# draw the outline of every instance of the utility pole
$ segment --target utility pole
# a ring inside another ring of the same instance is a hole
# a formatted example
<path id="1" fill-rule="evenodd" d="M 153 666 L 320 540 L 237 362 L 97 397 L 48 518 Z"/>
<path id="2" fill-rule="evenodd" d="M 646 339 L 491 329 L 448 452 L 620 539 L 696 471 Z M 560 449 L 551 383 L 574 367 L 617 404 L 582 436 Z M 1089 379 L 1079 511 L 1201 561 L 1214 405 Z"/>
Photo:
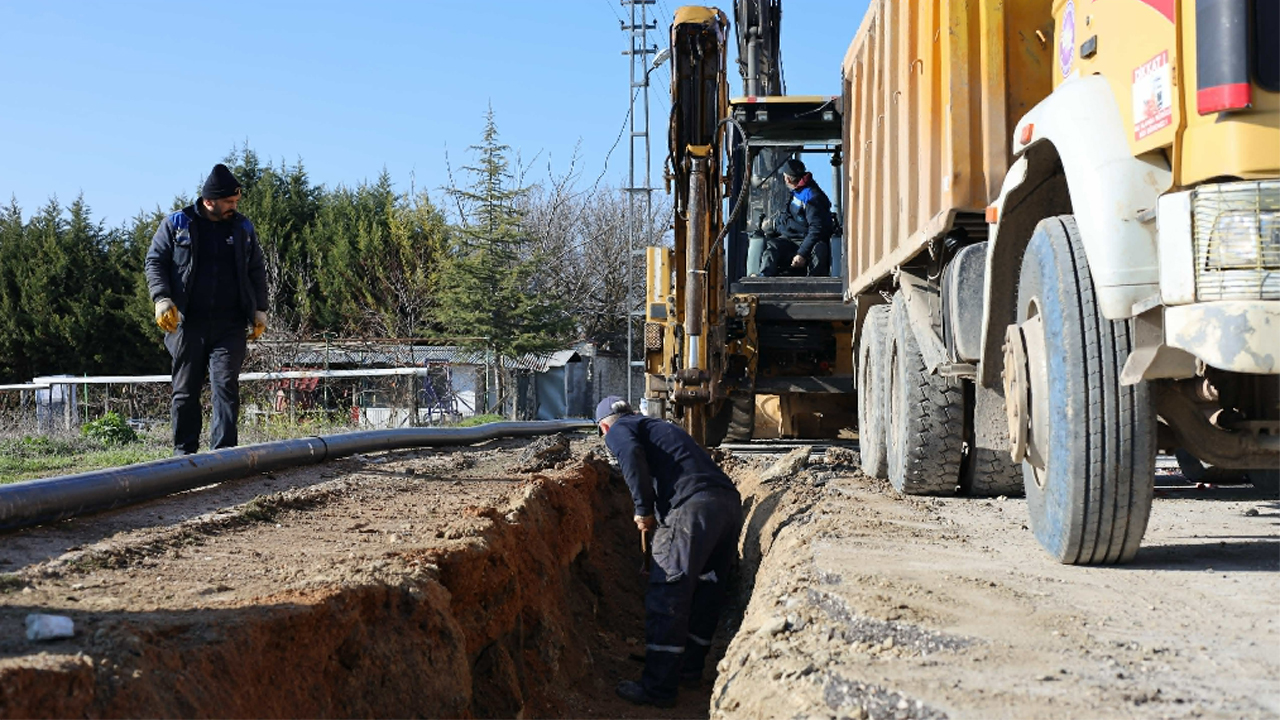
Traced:
<path id="1" fill-rule="evenodd" d="M 651 215 L 651 167 L 649 129 L 649 56 L 656 54 L 659 48 L 649 43 L 648 32 L 656 30 L 656 21 L 650 21 L 649 6 L 655 5 L 656 0 L 619 0 L 620 5 L 630 8 L 630 22 L 620 22 L 621 29 L 628 34 L 630 48 L 622 53 L 630 57 L 630 141 L 628 185 L 628 223 L 627 238 L 625 319 L 627 330 L 627 401 L 636 407 L 633 383 L 634 368 L 645 363 L 634 359 L 634 328 L 636 317 L 644 317 L 635 294 L 634 266 L 637 253 L 643 253 L 643 247 L 637 248 L 636 197 L 643 195 L 644 227 L 648 228 Z M 642 187 L 637 185 L 636 161 L 638 143 L 642 149 L 644 170 Z M 638 98 L 641 111 L 637 113 Z"/>

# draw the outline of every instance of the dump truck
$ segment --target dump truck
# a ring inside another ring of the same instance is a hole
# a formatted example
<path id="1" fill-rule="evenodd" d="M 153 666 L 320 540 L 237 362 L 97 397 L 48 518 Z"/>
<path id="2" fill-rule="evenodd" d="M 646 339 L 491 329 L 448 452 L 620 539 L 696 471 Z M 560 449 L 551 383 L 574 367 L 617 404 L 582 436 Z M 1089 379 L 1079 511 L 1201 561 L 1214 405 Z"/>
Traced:
<path id="1" fill-rule="evenodd" d="M 1182 450 L 1215 467 L 1241 469 L 1274 493 L 1280 458 L 1280 37 L 1280 3 L 1242 0 L 873 0 L 842 64 L 846 258 L 842 298 L 857 309 L 853 334 L 862 469 L 908 494 L 1026 493 L 1032 530 L 1044 550 L 1064 564 L 1102 564 L 1129 561 L 1137 550 L 1151 512 L 1156 452 Z"/>
<path id="2" fill-rule="evenodd" d="M 906 494 L 1025 495 L 1035 536 L 1048 553 L 1065 564 L 1104 564 L 1133 559 L 1150 516 L 1157 451 L 1183 452 L 1215 467 L 1240 469 L 1275 493 L 1280 446 L 1280 99 L 1277 3 L 1241 0 L 873 0 L 843 61 L 839 97 L 793 97 L 783 93 L 776 44 L 776 1 L 735 4 L 736 29 L 717 8 L 681 7 L 672 26 L 672 107 L 668 179 L 675 194 L 674 246 L 649 249 L 645 340 L 646 396 L 650 413 L 678 421 L 704 444 L 769 434 L 816 438 L 856 426 L 863 469 Z M 762 240 L 756 221 L 787 200 L 774 171 L 787 157 L 828 158 L 834 175 L 829 193 L 843 220 L 833 241 L 833 277 L 756 277 Z M 730 98 L 725 49 L 731 31 L 737 35 L 745 95 Z"/>

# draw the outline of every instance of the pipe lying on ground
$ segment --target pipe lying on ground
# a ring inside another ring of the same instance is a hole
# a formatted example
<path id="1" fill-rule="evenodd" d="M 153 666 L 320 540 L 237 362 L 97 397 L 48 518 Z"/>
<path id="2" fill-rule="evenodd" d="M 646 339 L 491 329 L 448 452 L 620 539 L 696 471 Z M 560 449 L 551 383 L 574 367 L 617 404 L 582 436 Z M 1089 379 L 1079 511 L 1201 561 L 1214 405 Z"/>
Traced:
<path id="1" fill-rule="evenodd" d="M 118 507 L 258 473 L 323 462 L 360 453 L 432 446 L 464 445 L 505 437 L 527 437 L 594 428 L 595 424 L 587 420 L 494 423 L 467 428 L 410 428 L 366 431 L 272 442 L 163 459 L 127 466 L 0 486 L 0 531 L 19 529 Z"/>

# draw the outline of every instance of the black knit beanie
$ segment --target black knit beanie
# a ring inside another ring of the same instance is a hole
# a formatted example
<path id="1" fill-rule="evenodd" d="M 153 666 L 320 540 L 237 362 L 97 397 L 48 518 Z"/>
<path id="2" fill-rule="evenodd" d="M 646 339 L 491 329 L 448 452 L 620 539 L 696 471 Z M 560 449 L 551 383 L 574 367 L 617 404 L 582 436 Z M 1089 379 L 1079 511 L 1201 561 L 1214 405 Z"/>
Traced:
<path id="1" fill-rule="evenodd" d="M 806 167 L 802 161 L 793 158 L 788 160 L 783 164 L 782 169 L 784 175 L 793 178 L 799 178 L 805 175 L 806 171 Z"/>
<path id="2" fill-rule="evenodd" d="M 220 199 L 233 196 L 240 190 L 241 185 L 229 169 L 223 164 L 216 164 L 203 185 L 201 193 L 202 198 L 208 200 Z"/>

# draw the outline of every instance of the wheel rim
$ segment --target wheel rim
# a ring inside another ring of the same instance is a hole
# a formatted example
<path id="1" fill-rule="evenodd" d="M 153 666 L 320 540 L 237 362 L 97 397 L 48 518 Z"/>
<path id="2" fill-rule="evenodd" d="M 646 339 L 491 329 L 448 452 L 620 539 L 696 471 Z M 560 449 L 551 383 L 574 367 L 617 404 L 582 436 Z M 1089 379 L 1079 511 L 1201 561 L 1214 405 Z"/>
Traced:
<path id="1" fill-rule="evenodd" d="M 1011 456 L 1014 462 L 1022 462 L 1026 456 L 1029 431 L 1029 385 L 1027 377 L 1027 363 L 1024 337 L 1021 327 L 1012 323 L 1006 329 L 1006 338 L 1003 349 L 1004 365 L 1002 376 L 1005 397 Z"/>
<path id="2" fill-rule="evenodd" d="M 1020 325 L 1025 343 L 1029 418 L 1026 451 L 1026 459 L 1033 466 L 1037 484 L 1043 484 L 1042 476 L 1047 466 L 1046 459 L 1049 455 L 1049 390 L 1046 347 L 1044 335 L 1044 326 L 1038 301 L 1033 298 L 1028 309 L 1028 318 Z"/>

